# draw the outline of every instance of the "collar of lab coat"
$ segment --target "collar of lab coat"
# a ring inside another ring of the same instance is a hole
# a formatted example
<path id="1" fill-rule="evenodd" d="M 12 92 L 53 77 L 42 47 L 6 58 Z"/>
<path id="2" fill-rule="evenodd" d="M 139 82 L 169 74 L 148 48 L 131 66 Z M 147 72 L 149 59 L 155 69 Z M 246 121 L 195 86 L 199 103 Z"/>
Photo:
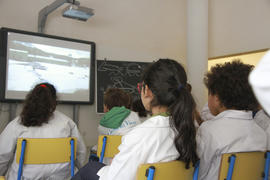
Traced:
<path id="1" fill-rule="evenodd" d="M 252 113 L 252 111 L 248 111 L 236 110 L 226 110 L 220 113 L 216 116 L 215 117 L 213 120 L 224 119 L 224 118 L 233 119 L 238 118 L 236 119 L 243 120 L 253 120 Z"/>
<path id="2" fill-rule="evenodd" d="M 166 117 L 161 115 L 158 115 L 151 117 L 142 123 L 143 124 L 138 125 L 138 128 L 150 128 L 155 127 L 159 128 L 170 127 L 169 122 L 169 116 Z"/>

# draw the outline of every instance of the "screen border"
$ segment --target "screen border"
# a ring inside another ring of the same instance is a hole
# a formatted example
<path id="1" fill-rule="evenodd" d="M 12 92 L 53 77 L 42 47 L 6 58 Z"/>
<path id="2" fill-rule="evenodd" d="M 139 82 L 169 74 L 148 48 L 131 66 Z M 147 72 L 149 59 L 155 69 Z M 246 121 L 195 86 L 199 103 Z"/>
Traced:
<path id="1" fill-rule="evenodd" d="M 71 101 L 59 100 L 58 98 L 58 103 L 61 104 L 93 104 L 94 102 L 95 90 L 95 66 L 96 56 L 95 58 L 96 51 L 95 53 L 96 47 L 95 42 L 76 39 L 63 37 L 59 36 L 45 34 L 27 31 L 2 27 L 0 30 L 0 102 L 9 102 L 13 103 L 20 102 L 24 101 L 24 99 L 9 99 L 5 98 L 6 78 L 6 74 L 7 54 L 7 46 L 8 32 L 10 32 L 22 34 L 47 38 L 55 39 L 74 42 L 88 44 L 90 45 L 91 56 L 90 59 L 90 67 L 89 92 L 89 100 L 87 101 Z"/>

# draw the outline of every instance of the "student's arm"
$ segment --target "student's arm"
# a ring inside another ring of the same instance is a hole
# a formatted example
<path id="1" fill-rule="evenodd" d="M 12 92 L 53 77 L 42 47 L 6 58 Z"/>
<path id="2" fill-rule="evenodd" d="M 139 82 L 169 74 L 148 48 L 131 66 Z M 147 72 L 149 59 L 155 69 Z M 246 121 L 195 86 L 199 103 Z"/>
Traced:
<path id="1" fill-rule="evenodd" d="M 76 137 L 77 139 L 77 144 L 76 155 L 76 159 L 75 163 L 78 168 L 81 168 L 83 166 L 86 159 L 86 153 L 87 155 L 86 148 L 86 147 L 82 137 L 78 129 L 76 124 L 71 120 L 71 122 L 70 122 L 72 127 L 71 128 L 71 135 L 72 137 Z"/>
<path id="2" fill-rule="evenodd" d="M 195 119 L 197 122 L 199 126 L 203 123 L 203 121 L 198 111 L 196 109 L 195 111 Z"/>
<path id="3" fill-rule="evenodd" d="M 111 133 L 112 129 L 104 127 L 105 126 L 98 125 L 98 131 L 99 135 L 111 135 Z"/>
<path id="4" fill-rule="evenodd" d="M 122 144 L 119 147 L 120 152 L 113 158 L 112 163 L 110 166 L 106 166 L 102 168 L 98 175 L 100 175 L 100 180 L 104 180 L 115 179 L 115 180 L 134 179 L 136 175 L 137 169 L 140 164 L 143 163 L 143 159 L 147 158 L 143 156 L 147 156 L 142 150 L 145 145 L 143 145 L 141 136 L 135 132 L 134 133 L 130 133 L 127 135 L 123 136 L 122 140 Z"/>
<path id="5" fill-rule="evenodd" d="M 214 144 L 211 140 L 211 136 L 208 133 L 206 128 L 202 125 L 198 130 L 196 137 L 197 147 L 197 153 L 200 159 L 199 172 L 199 179 L 204 179 L 207 175 L 211 166 L 211 164 L 215 155 L 215 149 Z"/>
<path id="6" fill-rule="evenodd" d="M 16 125 L 15 121 L 11 121 L 13 122 L 10 122 L 0 135 L 0 176 L 4 176 L 8 168 L 9 160 L 10 162 L 13 158 L 15 154 L 17 138 L 16 132 Z"/>
<path id="7" fill-rule="evenodd" d="M 212 119 L 216 117 L 210 112 L 209 106 L 208 108 L 208 103 L 206 103 L 202 109 L 200 113 L 200 116 L 203 121 L 213 120 Z"/>

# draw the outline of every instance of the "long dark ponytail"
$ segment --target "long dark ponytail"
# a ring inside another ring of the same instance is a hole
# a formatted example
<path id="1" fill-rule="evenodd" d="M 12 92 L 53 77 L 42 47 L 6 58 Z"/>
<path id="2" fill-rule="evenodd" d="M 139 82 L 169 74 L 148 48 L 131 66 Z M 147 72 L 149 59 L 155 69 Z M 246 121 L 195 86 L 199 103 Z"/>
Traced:
<path id="1" fill-rule="evenodd" d="M 40 83 L 42 84 L 37 84 L 28 94 L 24 103 L 24 106 L 22 111 L 20 115 L 21 119 L 21 123 L 25 126 L 29 127 L 30 126 L 40 126 L 44 123 L 47 123 L 55 110 L 57 101 L 56 90 L 54 86 L 48 83 Z"/>
<path id="2" fill-rule="evenodd" d="M 156 62 L 150 65 L 145 71 L 142 77 L 143 83 L 147 85 L 153 93 L 154 97 L 151 103 L 151 107 L 158 106 L 164 106 L 168 107 L 168 112 L 170 115 L 170 124 L 176 135 L 174 140 L 175 146 L 180 155 L 179 154 L 178 160 L 185 161 L 187 169 L 191 161 L 194 166 L 198 159 L 196 152 L 196 142 L 195 138 L 196 134 L 196 130 L 194 124 L 194 119 L 196 104 L 190 92 L 187 88 L 187 78 L 186 73 L 182 65 L 175 61 L 170 59 L 161 59 Z"/>

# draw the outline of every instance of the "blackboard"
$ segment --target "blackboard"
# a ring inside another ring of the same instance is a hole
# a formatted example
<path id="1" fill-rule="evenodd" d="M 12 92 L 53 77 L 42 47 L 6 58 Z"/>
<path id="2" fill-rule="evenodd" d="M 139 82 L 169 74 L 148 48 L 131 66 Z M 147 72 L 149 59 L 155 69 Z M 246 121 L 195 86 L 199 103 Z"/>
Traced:
<path id="1" fill-rule="evenodd" d="M 99 113 L 103 113 L 103 95 L 107 88 L 119 88 L 133 95 L 139 95 L 137 89 L 137 84 L 140 80 L 141 75 L 145 67 L 151 63 L 147 62 L 137 62 L 123 61 L 119 61 L 97 60 L 97 112 Z"/>

